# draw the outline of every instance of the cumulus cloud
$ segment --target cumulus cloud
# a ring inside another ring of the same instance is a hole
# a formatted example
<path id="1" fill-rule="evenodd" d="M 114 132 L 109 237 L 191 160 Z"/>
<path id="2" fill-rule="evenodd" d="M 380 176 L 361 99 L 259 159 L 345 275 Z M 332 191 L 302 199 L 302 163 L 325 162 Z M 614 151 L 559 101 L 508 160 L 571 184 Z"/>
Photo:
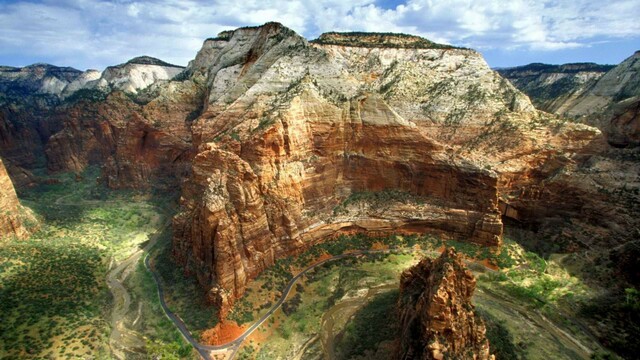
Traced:
<path id="1" fill-rule="evenodd" d="M 12 1 L 0 3 L 0 62 L 32 62 L 38 60 L 84 68 L 102 68 L 142 54 L 158 57 L 166 61 L 184 65 L 193 58 L 205 38 L 214 36 L 220 31 L 246 25 L 258 25 L 268 21 L 279 21 L 310 39 L 326 31 L 371 31 L 412 33 L 427 37 L 431 40 L 476 48 L 481 50 L 492 49 L 551 51 L 588 46 L 596 40 L 600 42 L 624 38 L 640 38 L 640 0 L 597 1 L 593 0 L 485 0 L 481 1 L 459 0 L 409 0 L 393 3 L 377 0 L 238 0 L 234 1 L 162 0 L 40 0 L 36 1 Z"/>

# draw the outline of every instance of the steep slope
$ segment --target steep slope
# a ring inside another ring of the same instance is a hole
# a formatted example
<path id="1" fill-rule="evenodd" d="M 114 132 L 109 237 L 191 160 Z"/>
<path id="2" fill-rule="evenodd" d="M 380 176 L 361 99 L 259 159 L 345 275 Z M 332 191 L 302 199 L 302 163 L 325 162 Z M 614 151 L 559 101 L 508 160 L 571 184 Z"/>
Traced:
<path id="1" fill-rule="evenodd" d="M 640 102 L 640 78 L 638 74 L 640 67 L 640 51 L 636 53 L 602 75 L 602 72 L 608 67 L 589 64 L 569 64 L 550 68 L 534 64 L 523 67 L 499 70 L 502 75 L 509 79 L 520 89 L 531 97 L 538 108 L 564 116 L 573 117 L 584 123 L 599 127 L 605 134 L 609 143 L 615 147 L 640 146 L 640 119 L 637 114 L 637 109 Z"/>
<path id="2" fill-rule="evenodd" d="M 80 83 L 84 79 L 97 78 L 92 70 L 85 73 L 69 67 L 60 67 L 44 64 L 36 64 L 22 68 L 0 67 L 0 155 L 20 167 L 27 167 L 42 166 L 44 161 L 43 147 L 49 137 L 54 133 L 60 130 L 62 124 L 52 120 L 50 116 L 53 109 L 60 105 L 62 93 L 72 84 Z"/>
<path id="3" fill-rule="evenodd" d="M 5 67 L 7 66 L 0 67 L 0 93 L 2 96 L 0 103 L 4 103 L 9 99 L 16 99 L 20 97 L 29 96 L 36 94 L 60 96 L 68 85 L 80 79 L 85 73 L 79 70 L 68 67 L 59 67 L 47 64 L 35 64 L 23 68 Z M 93 74 L 95 72 L 91 71 L 89 73 Z"/>
<path id="4" fill-rule="evenodd" d="M 497 198 L 503 181 L 510 191 L 531 178 L 531 167 L 551 161 L 569 151 L 579 153 L 599 135 L 595 129 L 579 125 L 562 125 L 551 117 L 537 112 L 527 98 L 491 70 L 477 52 L 420 41 L 400 35 L 344 34 L 332 33 L 311 44 L 280 24 L 271 23 L 261 27 L 242 28 L 208 40 L 186 71 L 194 81 L 207 83 L 208 95 L 202 114 L 192 125 L 195 155 L 191 175 L 183 187 L 181 211 L 174 220 L 174 257 L 196 275 L 203 287 L 210 289 L 210 299 L 224 310 L 243 293 L 247 282 L 273 263 L 274 259 L 296 252 L 345 230 L 378 234 L 398 231 L 413 232 L 431 231 L 489 245 L 500 245 L 502 228 Z M 383 211 L 366 207 L 339 207 L 352 193 L 398 190 L 417 200 L 410 205 L 391 199 Z M 547 124 L 558 124 L 553 132 Z"/>
<path id="5" fill-rule="evenodd" d="M 1 158 L 0 160 L 0 239 L 5 239 L 14 236 L 18 238 L 23 238 L 27 237 L 36 225 L 36 220 L 30 210 L 21 206 L 14 189 L 13 185 Z"/>
<path id="6" fill-rule="evenodd" d="M 397 359 L 473 359 L 482 360 L 496 358 L 490 352 L 489 343 L 485 335 L 486 329 L 482 319 L 475 314 L 471 299 L 475 290 L 476 281 L 471 272 L 467 270 L 460 255 L 452 248 L 448 248 L 435 260 L 425 258 L 416 265 L 402 273 L 400 281 L 400 296 L 398 304 L 400 331 Z"/>
<path id="7" fill-rule="evenodd" d="M 608 71 L 612 69 L 614 65 L 602 65 L 591 63 L 579 63 L 559 65 L 552 65 L 537 63 L 511 68 L 497 69 L 500 75 L 510 80 L 513 85 L 530 97 L 537 109 L 552 113 L 562 113 L 567 103 L 571 103 Z"/>
<path id="8" fill-rule="evenodd" d="M 143 56 L 134 58 L 123 64 L 107 67 L 97 81 L 86 85 L 85 88 L 90 88 L 101 89 L 105 91 L 118 90 L 135 94 L 140 90 L 144 89 L 157 82 L 170 80 L 183 71 L 184 67 L 170 64 L 158 59 L 146 56 Z"/>
<path id="9" fill-rule="evenodd" d="M 50 138 L 45 150 L 48 168 L 52 171 L 81 171 L 90 164 L 102 165 L 104 178 L 108 185 L 115 188 L 148 188 L 152 182 L 157 187 L 175 186 L 177 179 L 188 171 L 185 167 L 191 157 L 191 135 L 189 127 L 195 113 L 199 110 L 202 97 L 202 87 L 191 81 L 166 83 L 161 87 L 151 89 L 155 97 L 151 99 L 131 96 L 119 91 L 114 91 L 100 99 L 81 99 L 74 103 L 69 103 L 57 110 L 56 115 L 64 125 L 63 129 Z"/>
<path id="10" fill-rule="evenodd" d="M 0 155 L 11 161 L 14 166 L 10 168 L 15 178 L 20 178 L 20 174 L 30 168 L 43 167 L 46 161 L 50 170 L 68 170 L 79 171 L 91 162 L 103 164 L 114 147 L 108 140 L 110 130 L 95 124 L 85 127 L 77 125 L 75 131 L 80 132 L 69 138 L 70 122 L 77 122 L 76 117 L 82 117 L 90 124 L 90 114 L 96 114 L 100 103 L 106 100 L 108 94 L 115 91 L 124 91 L 132 97 L 140 90 L 171 79 L 183 71 L 183 67 L 172 65 L 151 57 L 137 57 L 126 63 L 108 68 L 101 73 L 92 69 L 84 72 L 71 68 L 62 68 L 44 64 L 38 64 L 22 68 L 0 67 Z M 45 152 L 50 138 L 64 128 L 68 130 L 57 136 L 64 138 L 65 145 L 59 146 L 60 140 L 56 139 L 46 152 L 50 155 L 49 160 L 45 160 Z M 101 144 L 84 144 L 86 136 Z M 144 103 L 152 100 L 147 98 L 134 98 L 135 102 Z M 163 120 L 155 118 L 153 121 L 158 127 Z M 76 147 L 77 153 L 69 153 L 69 147 Z M 160 109 L 150 109 L 152 113 L 163 113 Z M 144 169 L 130 170 L 123 171 L 148 172 Z M 136 108 L 137 104 L 133 104 L 124 108 Z M 137 174 L 130 176 L 134 179 L 143 175 Z M 189 112 L 195 111 L 196 107 L 189 107 Z M 179 94 L 175 100 L 182 101 Z M 138 129 L 143 135 L 145 130 Z M 146 127 L 138 124 L 137 128 Z M 190 105 L 190 98 L 186 106 Z M 167 91 L 171 91 L 170 85 Z"/>
<path id="11" fill-rule="evenodd" d="M 600 113 L 612 104 L 631 98 L 640 96 L 640 51 L 638 51 L 601 77 L 595 84 L 578 99 L 566 107 L 565 114 L 572 116 L 579 116 Z"/>

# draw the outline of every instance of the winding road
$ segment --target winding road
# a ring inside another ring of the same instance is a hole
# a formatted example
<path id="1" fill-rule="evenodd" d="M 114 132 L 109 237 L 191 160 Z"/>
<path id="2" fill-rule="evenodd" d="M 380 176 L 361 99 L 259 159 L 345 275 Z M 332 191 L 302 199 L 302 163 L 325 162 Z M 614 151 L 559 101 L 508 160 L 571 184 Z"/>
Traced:
<path id="1" fill-rule="evenodd" d="M 296 282 L 309 271 L 317 267 L 330 262 L 350 257 L 379 253 L 399 253 L 409 251 L 408 249 L 393 249 L 391 250 L 361 250 L 335 256 L 310 265 L 293 277 L 288 283 L 283 291 L 279 300 L 273 305 L 271 309 L 233 341 L 219 345 L 207 345 L 199 343 L 195 340 L 187 328 L 184 322 L 168 308 L 164 298 L 164 291 L 158 274 L 152 268 L 149 263 L 149 253 L 145 258 L 144 262 L 146 267 L 152 275 L 157 285 L 159 299 L 166 316 L 174 323 L 186 341 L 190 343 L 200 354 L 205 359 L 211 359 L 209 351 L 233 351 L 230 358 L 233 359 L 243 341 L 265 322 L 271 315 L 279 309 L 286 299 Z"/>
<path id="2" fill-rule="evenodd" d="M 312 269 L 330 262 L 350 257 L 380 253 L 406 253 L 413 252 L 413 248 L 403 249 L 365 250 L 359 250 L 344 254 L 334 256 L 313 264 L 307 267 L 296 275 L 292 277 L 284 289 L 280 298 L 267 313 L 242 333 L 239 337 L 232 341 L 221 345 L 207 345 L 199 343 L 194 339 L 183 321 L 168 308 L 164 298 L 164 290 L 158 274 L 150 266 L 148 252 L 144 260 L 145 267 L 152 275 L 157 285 L 157 291 L 161 305 L 166 315 L 176 326 L 186 341 L 190 343 L 199 353 L 205 360 L 212 360 L 211 352 L 231 352 L 228 359 L 234 358 L 244 340 L 263 324 L 274 313 L 280 308 L 288 296 L 291 290 L 297 281 Z M 560 338 L 579 354 L 587 360 L 591 352 L 588 348 L 546 319 L 539 319 L 534 319 L 534 322 L 546 329 Z M 438 255 L 438 252 L 429 251 L 425 253 Z M 487 270 L 494 271 L 494 270 L 487 268 Z"/>

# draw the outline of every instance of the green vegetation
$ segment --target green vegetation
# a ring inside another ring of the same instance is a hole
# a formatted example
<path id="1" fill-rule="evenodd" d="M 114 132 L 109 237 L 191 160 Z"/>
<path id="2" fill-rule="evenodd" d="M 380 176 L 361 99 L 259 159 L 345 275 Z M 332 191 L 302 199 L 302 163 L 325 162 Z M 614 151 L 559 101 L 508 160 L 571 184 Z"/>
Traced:
<path id="1" fill-rule="evenodd" d="M 264 116 L 266 117 L 261 118 L 259 122 L 258 126 L 251 131 L 253 133 L 261 131 L 264 129 L 268 128 L 271 125 L 275 123 L 275 120 L 269 117 L 268 117 Z"/>
<path id="2" fill-rule="evenodd" d="M 95 103 L 96 102 L 100 102 L 106 100 L 107 96 L 108 96 L 109 92 L 99 89 L 80 89 L 72 94 L 67 98 L 66 98 L 64 102 L 70 104 L 74 104 L 81 101 L 91 102 Z"/>
<path id="3" fill-rule="evenodd" d="M 98 170 L 92 167 L 80 175 L 63 174 L 50 177 L 46 183 L 19 193 L 23 204 L 29 206 L 40 220 L 41 229 L 28 240 L 18 241 L 8 239 L 0 243 L 0 331 L 0 358 L 47 358 L 107 357 L 109 325 L 108 320 L 111 298 L 105 282 L 105 276 L 112 261 L 122 259 L 148 239 L 148 235 L 157 229 L 162 217 L 154 206 L 157 202 L 150 196 L 128 192 L 112 192 L 96 182 Z"/>
<path id="4" fill-rule="evenodd" d="M 171 254 L 171 236 L 169 232 L 159 240 L 152 253 L 151 257 L 151 261 L 155 269 L 159 274 L 163 282 L 164 294 L 165 300 L 171 311 L 180 316 L 193 336 L 197 339 L 202 331 L 214 327 L 217 323 L 217 315 L 215 308 L 206 303 L 206 293 L 193 276 L 187 276 L 184 271 L 183 267 L 175 263 Z"/>
<path id="5" fill-rule="evenodd" d="M 379 191 L 371 191 L 353 192 L 340 204 L 334 208 L 333 213 L 335 215 L 347 213 L 347 208 L 351 205 L 361 203 L 365 203 L 374 208 L 380 208 L 393 202 L 410 203 L 416 203 L 420 204 L 424 202 L 424 198 L 409 193 L 404 191 L 389 189 L 385 190 Z"/>
<path id="6" fill-rule="evenodd" d="M 428 49 L 465 49 L 444 44 L 439 44 L 417 36 L 400 33 L 379 33 L 357 32 L 329 32 L 323 34 L 317 39 L 310 41 L 312 43 L 327 45 L 350 46 L 373 48 L 405 48 Z"/>
<path id="7" fill-rule="evenodd" d="M 254 347 L 250 345 L 247 345 L 242 348 L 238 355 L 238 359 L 243 360 L 245 360 L 254 359 L 255 355 L 254 356 L 255 351 L 256 351 Z"/>
<path id="8" fill-rule="evenodd" d="M 349 322 L 345 328 L 343 336 L 336 346 L 336 351 L 340 354 L 338 357 L 344 359 L 349 359 L 359 355 L 374 353 L 386 343 L 393 341 L 397 337 L 398 327 L 396 309 L 396 305 L 399 294 L 399 290 L 391 290 L 378 295 L 371 300 L 353 315 L 353 319 Z M 377 355 L 381 356 L 380 352 L 385 350 L 378 350 Z M 386 353 L 390 357 L 394 354 Z"/>
<path id="9" fill-rule="evenodd" d="M 131 319 L 131 326 L 134 330 L 144 334 L 147 340 L 145 348 L 147 355 L 154 358 L 171 359 L 178 359 L 189 358 L 193 350 L 192 346 L 185 341 L 171 320 L 166 317 L 162 308 L 158 297 L 156 284 L 150 272 L 148 272 L 144 265 L 144 258 L 140 258 L 135 270 L 126 281 L 125 285 L 130 291 L 132 298 L 132 309 L 139 308 L 141 313 L 132 312 L 131 316 L 140 317 L 136 323 L 136 319 Z"/>
<path id="10" fill-rule="evenodd" d="M 513 336 L 504 324 L 505 322 L 496 318 L 489 313 L 481 309 L 477 309 L 476 314 L 483 319 L 486 326 L 486 336 L 489 341 L 491 353 L 495 355 L 497 359 L 504 360 L 517 360 L 525 357 L 526 353 L 524 351 L 514 344 Z"/>

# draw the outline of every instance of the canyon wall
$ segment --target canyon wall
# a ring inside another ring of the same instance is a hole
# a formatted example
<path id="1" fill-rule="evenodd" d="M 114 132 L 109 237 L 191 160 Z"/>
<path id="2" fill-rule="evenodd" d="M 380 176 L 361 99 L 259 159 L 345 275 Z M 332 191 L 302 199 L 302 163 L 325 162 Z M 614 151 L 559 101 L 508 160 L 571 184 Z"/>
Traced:
<path id="1" fill-rule="evenodd" d="M 616 147 L 636 147 L 640 145 L 640 119 L 637 111 L 640 100 L 640 52 L 637 52 L 616 66 L 589 64 L 568 64 L 557 66 L 538 64 L 531 64 L 526 66 L 498 70 L 501 74 L 510 80 L 513 84 L 532 98 L 539 109 L 574 118 L 579 121 L 600 128 L 605 134 L 610 144 Z"/>
<path id="2" fill-rule="evenodd" d="M 208 94 L 200 115 L 191 126 L 195 154 L 191 174 L 183 185 L 180 213 L 174 218 L 174 257 L 210 291 L 209 299 L 220 306 L 223 317 L 230 304 L 243 293 L 247 282 L 282 256 L 295 253 L 344 231 L 383 234 L 399 231 L 430 232 L 493 246 L 501 243 L 502 225 L 498 197 L 507 173 L 512 185 L 527 181 L 531 167 L 549 162 L 570 152 L 583 152 L 600 134 L 589 126 L 564 124 L 554 117 L 537 112 L 527 98 L 488 67 L 476 51 L 435 44 L 421 38 L 403 35 L 349 34 L 329 33 L 310 43 L 277 23 L 260 27 L 242 28 L 208 40 L 186 70 L 192 80 L 207 84 Z M 353 193 L 397 191 L 415 200 L 407 203 L 390 199 L 383 210 L 366 207 L 341 206 Z"/>
<path id="3" fill-rule="evenodd" d="M 11 160 L 12 177 L 29 184 L 28 168 L 45 163 L 49 171 L 81 171 L 89 165 L 102 166 L 104 181 L 112 188 L 160 189 L 181 193 L 180 209 L 174 220 L 173 255 L 209 292 L 210 299 L 222 307 L 222 314 L 244 290 L 247 282 L 284 255 L 294 254 L 342 232 L 356 231 L 379 235 L 395 232 L 427 232 L 492 246 L 501 244 L 503 216 L 548 235 L 551 242 L 557 237 L 585 247 L 626 241 L 638 220 L 633 216 L 634 202 L 613 201 L 621 189 L 635 189 L 640 181 L 633 176 L 634 160 L 611 159 L 601 132 L 595 128 L 536 110 L 527 97 L 488 66 L 480 54 L 472 50 L 437 44 L 418 37 L 399 34 L 327 33 L 310 42 L 278 23 L 239 29 L 208 39 L 185 70 L 144 56 L 99 73 L 71 71 L 74 75 L 48 95 L 41 108 L 29 106 L 43 101 L 40 92 L 45 80 L 36 81 L 27 102 L 15 100 L 2 106 L 0 126 L 0 154 Z M 622 111 L 615 122 L 622 128 L 633 127 L 635 112 Z M 362 193 L 389 194 L 384 204 L 372 205 Z M 619 197 L 634 200 L 638 194 L 633 194 Z M 350 198 L 366 199 L 353 203 Z"/>

